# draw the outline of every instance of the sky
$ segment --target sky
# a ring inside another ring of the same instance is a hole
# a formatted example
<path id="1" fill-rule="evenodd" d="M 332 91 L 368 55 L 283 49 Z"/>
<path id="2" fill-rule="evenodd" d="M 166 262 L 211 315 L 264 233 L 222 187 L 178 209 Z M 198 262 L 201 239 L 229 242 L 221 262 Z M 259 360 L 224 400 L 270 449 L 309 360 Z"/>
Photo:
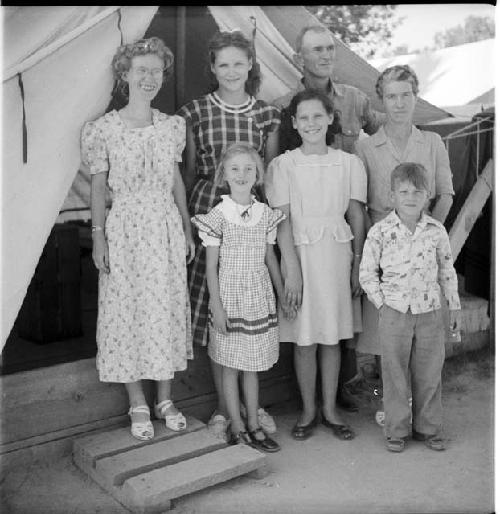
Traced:
<path id="1" fill-rule="evenodd" d="M 392 43 L 393 48 L 407 43 L 409 51 L 422 49 L 426 46 L 432 46 L 434 36 L 436 33 L 458 25 L 462 25 L 468 15 L 483 16 L 487 16 L 495 19 L 495 6 L 488 4 L 399 4 L 396 9 L 396 16 L 405 18 L 402 23 L 394 32 Z"/>

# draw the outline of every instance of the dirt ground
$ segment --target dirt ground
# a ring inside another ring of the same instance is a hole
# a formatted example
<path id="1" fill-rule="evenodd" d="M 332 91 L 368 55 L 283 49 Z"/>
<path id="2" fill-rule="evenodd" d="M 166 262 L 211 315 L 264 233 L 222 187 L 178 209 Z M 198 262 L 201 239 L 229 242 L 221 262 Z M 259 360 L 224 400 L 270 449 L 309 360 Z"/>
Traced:
<path id="1" fill-rule="evenodd" d="M 268 409 L 275 417 L 278 427 L 277 439 L 282 446 L 282 451 L 268 456 L 271 473 L 263 479 L 242 477 L 173 501 L 172 514 L 251 514 L 255 513 L 328 514 L 478 513 L 494 512 L 493 424 L 494 418 L 494 356 L 486 349 L 459 355 L 446 361 L 443 376 L 443 401 L 445 412 L 445 432 L 448 448 L 445 452 L 433 452 L 419 442 L 411 441 L 402 454 L 389 453 L 384 447 L 382 430 L 374 421 L 375 400 L 368 391 L 360 392 L 361 412 L 344 415 L 358 436 L 352 441 L 342 442 L 334 438 L 326 427 L 318 427 L 314 436 L 303 442 L 294 441 L 289 433 L 297 417 L 297 405 L 277 405 Z M 5 514 L 123 514 L 129 512 L 72 464 L 71 457 L 55 462 L 12 471 L 3 479 L 0 511 Z"/>

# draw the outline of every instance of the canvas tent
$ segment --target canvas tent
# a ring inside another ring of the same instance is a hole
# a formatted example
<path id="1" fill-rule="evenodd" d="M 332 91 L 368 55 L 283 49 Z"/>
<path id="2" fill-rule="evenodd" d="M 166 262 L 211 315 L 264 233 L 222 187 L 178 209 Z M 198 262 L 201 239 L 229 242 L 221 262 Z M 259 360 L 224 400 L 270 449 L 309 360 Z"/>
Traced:
<path id="1" fill-rule="evenodd" d="M 283 6 L 137 7 L 79 6 L 41 7 L 3 7 L 4 50 L 3 73 L 2 223 L 2 347 L 13 325 L 47 238 L 62 208 L 69 217 L 78 215 L 76 209 L 88 207 L 89 179 L 79 171 L 79 135 L 83 123 L 103 113 L 108 106 L 113 85 L 109 66 L 116 47 L 122 42 L 128 42 L 143 36 L 157 35 L 163 38 L 177 57 L 175 77 L 158 98 L 157 105 L 171 114 L 184 102 L 203 92 L 204 84 L 202 73 L 207 40 L 216 28 L 227 29 L 239 28 L 250 35 L 256 27 L 256 50 L 264 78 L 260 97 L 269 100 L 283 94 L 301 77 L 291 58 L 294 38 L 302 26 L 315 20 L 301 6 Z M 370 95 L 376 107 L 381 108 L 373 94 L 377 71 L 339 42 L 337 57 L 337 80 L 357 86 Z M 419 99 L 414 122 L 422 123 L 447 117 L 447 113 Z"/>
<path id="2" fill-rule="evenodd" d="M 494 62 L 495 39 L 488 39 L 475 42 L 442 49 L 373 60 L 369 62 L 380 71 L 389 66 L 400 64 L 407 64 L 414 69 L 419 79 L 419 92 L 422 97 L 436 105 L 454 112 L 454 107 L 469 105 L 469 109 L 462 109 L 463 114 L 468 111 L 474 114 L 484 108 L 488 108 L 494 104 L 494 87 L 495 83 Z"/>

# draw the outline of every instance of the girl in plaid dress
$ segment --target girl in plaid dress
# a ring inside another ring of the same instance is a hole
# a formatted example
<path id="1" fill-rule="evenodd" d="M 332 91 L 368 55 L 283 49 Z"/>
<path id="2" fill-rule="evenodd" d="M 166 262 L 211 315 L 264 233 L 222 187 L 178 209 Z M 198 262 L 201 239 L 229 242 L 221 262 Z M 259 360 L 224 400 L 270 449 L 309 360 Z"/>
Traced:
<path id="1" fill-rule="evenodd" d="M 214 183 L 215 172 L 221 156 L 228 146 L 237 141 L 248 142 L 268 164 L 278 153 L 278 128 L 280 121 L 279 110 L 254 97 L 262 80 L 252 44 L 240 31 L 216 33 L 209 43 L 208 53 L 209 75 L 212 83 L 211 92 L 184 105 L 178 112 L 186 121 L 186 151 L 183 174 L 186 187 L 190 193 L 188 205 L 191 216 L 207 213 L 220 199 L 220 195 L 228 191 Z M 193 341 L 203 346 L 208 343 L 208 292 L 206 278 L 205 249 L 196 237 L 195 257 L 188 268 L 188 281 L 190 293 Z M 208 425 L 216 435 L 226 434 L 227 422 L 222 390 L 222 368 L 211 360 L 213 377 L 218 397 L 218 405 Z M 260 408 L 261 421 L 266 430 L 271 432 L 276 429 L 272 418 Z"/>
<path id="2" fill-rule="evenodd" d="M 276 227 L 285 218 L 282 212 L 256 200 L 251 190 L 255 184 L 262 184 L 264 175 L 263 165 L 257 151 L 248 143 L 236 143 L 229 148 L 222 159 L 217 172 L 216 184 L 227 183 L 231 192 L 207 214 L 198 214 L 192 218 L 206 249 L 207 263 L 206 268 L 208 288 L 210 296 L 210 339 L 208 350 L 210 358 L 222 367 L 222 382 L 224 398 L 231 421 L 231 444 L 245 443 L 271 453 L 280 449 L 279 445 L 266 434 L 258 424 L 258 379 L 257 372 L 269 369 L 277 362 L 279 352 L 277 311 L 272 282 L 275 286 L 280 304 L 283 297 L 283 286 L 278 264 L 273 247 L 276 236 Z M 248 433 L 241 418 L 238 379 L 239 371 L 243 372 L 243 390 L 247 411 Z"/>

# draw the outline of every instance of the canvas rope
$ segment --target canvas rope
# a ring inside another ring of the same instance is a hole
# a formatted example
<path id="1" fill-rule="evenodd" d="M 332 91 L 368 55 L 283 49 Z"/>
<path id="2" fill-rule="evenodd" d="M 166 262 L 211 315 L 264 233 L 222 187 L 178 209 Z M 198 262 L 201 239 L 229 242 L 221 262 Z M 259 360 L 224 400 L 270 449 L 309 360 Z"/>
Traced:
<path id="1" fill-rule="evenodd" d="M 20 90 L 21 97 L 22 103 L 22 129 L 23 151 L 23 163 L 26 164 L 27 162 L 27 128 L 26 123 L 25 102 L 24 87 L 21 73 L 18 73 L 18 82 Z"/>

